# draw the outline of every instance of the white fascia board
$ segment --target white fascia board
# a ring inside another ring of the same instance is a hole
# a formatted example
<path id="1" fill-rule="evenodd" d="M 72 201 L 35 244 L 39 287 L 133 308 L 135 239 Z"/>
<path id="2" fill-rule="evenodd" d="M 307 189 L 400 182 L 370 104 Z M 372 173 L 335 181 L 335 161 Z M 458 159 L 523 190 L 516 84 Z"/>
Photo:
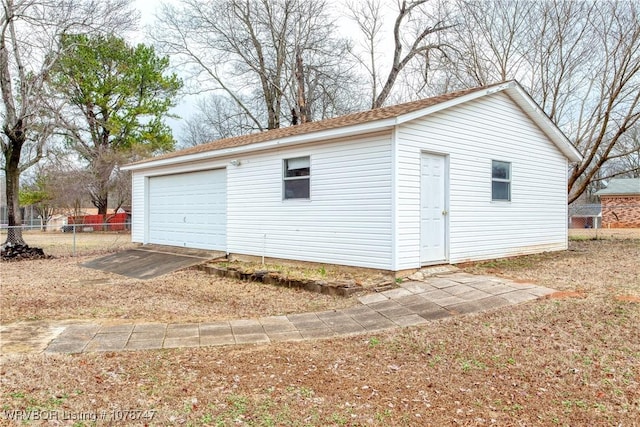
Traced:
<path id="1" fill-rule="evenodd" d="M 508 94 L 542 130 L 554 143 L 563 154 L 568 158 L 571 163 L 576 163 L 582 160 L 583 156 L 581 154 L 564 134 L 557 126 L 519 84 L 514 83 L 509 89 Z"/>
<path id="2" fill-rule="evenodd" d="M 300 144 L 327 140 L 374 132 L 386 129 L 390 129 L 397 124 L 397 118 L 391 118 L 361 124 L 314 132 L 245 145 L 214 150 L 162 159 L 154 160 L 139 164 L 125 165 L 120 169 L 134 171 L 167 166 L 229 156 L 235 156 L 249 152 L 254 152 Z"/>

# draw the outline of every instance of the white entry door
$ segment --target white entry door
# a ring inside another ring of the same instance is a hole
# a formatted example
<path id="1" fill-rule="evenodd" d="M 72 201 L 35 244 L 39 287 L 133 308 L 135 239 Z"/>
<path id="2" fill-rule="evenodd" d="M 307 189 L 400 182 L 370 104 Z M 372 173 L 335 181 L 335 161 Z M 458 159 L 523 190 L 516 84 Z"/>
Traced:
<path id="1" fill-rule="evenodd" d="M 148 243 L 213 250 L 226 250 L 226 169 L 219 169 L 152 177 L 149 180 L 148 217 Z"/>
<path id="2" fill-rule="evenodd" d="M 421 164 L 421 192 L 420 196 L 421 210 L 421 265 L 432 264 L 447 261 L 446 235 L 447 231 L 447 202 L 446 198 L 447 172 L 446 156 L 427 153 L 422 153 Z"/>

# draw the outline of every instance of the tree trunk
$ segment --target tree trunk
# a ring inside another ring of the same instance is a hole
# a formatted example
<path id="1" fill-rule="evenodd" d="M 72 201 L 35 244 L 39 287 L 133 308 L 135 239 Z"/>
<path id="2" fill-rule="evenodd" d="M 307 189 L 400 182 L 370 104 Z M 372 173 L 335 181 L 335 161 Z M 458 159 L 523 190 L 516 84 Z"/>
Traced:
<path id="1" fill-rule="evenodd" d="M 94 173 L 93 178 L 93 188 L 91 192 L 91 196 L 92 202 L 97 209 L 98 207 L 98 214 L 103 216 L 104 219 L 107 215 L 108 203 L 108 199 L 110 187 L 110 179 L 116 164 L 113 152 L 111 154 L 107 141 L 98 148 L 102 154 L 92 162 L 91 167 Z"/>
<path id="2" fill-rule="evenodd" d="M 52 216 L 54 210 L 52 206 L 44 203 L 36 206 L 36 210 L 41 218 L 41 230 L 45 232 L 47 231 L 48 223 Z"/>
<path id="3" fill-rule="evenodd" d="M 100 215 L 102 219 L 102 223 L 105 223 L 107 218 L 108 200 L 108 193 L 100 191 L 92 196 L 92 202 L 98 209 L 98 215 Z M 102 225 L 103 229 L 106 226 Z"/>
<path id="4" fill-rule="evenodd" d="M 296 51 L 296 66 L 295 77 L 297 85 L 297 105 L 299 113 L 299 123 L 301 124 L 306 123 L 311 121 L 310 116 L 307 105 L 305 89 L 304 66 L 301 53 L 299 47 Z"/>
<path id="5" fill-rule="evenodd" d="M 105 195 L 98 195 L 98 196 L 94 198 L 93 203 L 98 209 L 98 215 L 106 216 L 107 212 L 108 201 L 108 197 Z"/>
<path id="6" fill-rule="evenodd" d="M 25 245 L 22 235 L 22 220 L 19 203 L 19 190 L 20 186 L 19 181 L 20 173 L 20 169 L 19 165 L 22 142 L 10 140 L 7 146 L 9 149 L 4 153 L 6 161 L 5 170 L 7 207 L 8 221 L 8 231 L 6 240 L 3 245 Z"/>

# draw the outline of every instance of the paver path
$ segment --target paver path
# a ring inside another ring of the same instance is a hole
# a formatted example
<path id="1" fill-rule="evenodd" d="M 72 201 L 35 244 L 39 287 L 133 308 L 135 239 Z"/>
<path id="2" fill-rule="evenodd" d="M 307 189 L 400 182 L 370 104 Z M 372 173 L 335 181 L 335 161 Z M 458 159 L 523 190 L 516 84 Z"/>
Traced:
<path id="1" fill-rule="evenodd" d="M 359 297 L 360 305 L 340 310 L 205 323 L 161 323 L 111 324 L 58 322 L 23 322 L 0 326 L 0 354 L 27 352 L 70 353 L 134 350 L 243 344 L 265 344 L 270 342 L 303 340 L 355 334 L 423 324 L 431 320 L 462 314 L 485 311 L 533 300 L 553 292 L 554 290 L 532 284 L 517 283 L 501 278 L 456 272 L 426 278 L 422 281 L 402 282 L 399 288 Z"/>

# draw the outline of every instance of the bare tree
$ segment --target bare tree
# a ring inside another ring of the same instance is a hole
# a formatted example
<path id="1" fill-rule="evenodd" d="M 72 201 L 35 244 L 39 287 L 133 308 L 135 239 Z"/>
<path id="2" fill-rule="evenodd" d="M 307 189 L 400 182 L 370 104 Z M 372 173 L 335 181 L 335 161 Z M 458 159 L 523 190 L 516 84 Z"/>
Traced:
<path id="1" fill-rule="evenodd" d="M 419 97 L 421 89 L 414 88 L 411 83 L 417 73 L 426 76 L 436 54 L 445 55 L 453 48 L 443 36 L 450 29 L 456 24 L 445 14 L 441 13 L 444 9 L 434 1 L 424 0 L 398 0 L 396 13 L 391 32 L 392 36 L 392 52 L 384 52 L 387 47 L 383 42 L 386 36 L 384 17 L 386 11 L 379 0 L 366 0 L 347 3 L 348 15 L 357 25 L 362 37 L 362 44 L 365 54 L 356 56 L 368 76 L 370 83 L 370 107 L 375 108 L 383 106 L 393 91 L 406 93 L 400 99 Z M 391 57 L 390 63 L 386 64 L 380 59 L 385 56 Z M 388 66 L 390 70 L 385 74 L 379 70 Z M 424 78 L 419 86 L 425 87 Z"/>
<path id="2" fill-rule="evenodd" d="M 481 86 L 514 78 L 522 78 L 526 73 L 526 57 L 522 54 L 528 50 L 526 35 L 529 28 L 538 24 L 529 20 L 534 16 L 531 9 L 535 6 L 533 2 L 525 0 L 495 0 L 487 2 L 460 0 L 452 7 L 457 7 L 454 20 L 459 23 L 450 34 L 452 43 L 458 48 L 452 51 L 450 56 L 444 59 L 456 65 L 445 69 L 464 86 Z"/>
<path id="3" fill-rule="evenodd" d="M 609 156 L 608 161 L 604 163 L 598 172 L 590 181 L 597 182 L 617 177 L 632 178 L 640 178 L 640 123 L 636 123 L 633 128 L 623 134 Z"/>
<path id="4" fill-rule="evenodd" d="M 171 55 L 188 76 L 185 80 L 192 82 L 191 93 L 222 93 L 238 107 L 230 110 L 232 114 L 241 109 L 254 131 L 278 128 L 285 122 L 285 118 L 292 110 L 300 111 L 300 95 L 304 93 L 304 108 L 310 112 L 309 118 L 313 118 L 315 111 L 323 112 L 335 108 L 337 113 L 341 112 L 342 104 L 334 100 L 344 89 L 331 93 L 331 80 L 336 81 L 349 73 L 351 68 L 345 61 L 349 47 L 347 42 L 337 37 L 336 27 L 326 11 L 326 1 L 278 0 L 218 0 L 206 2 L 201 0 L 183 0 L 175 5 L 165 4 L 159 17 L 159 29 L 154 37 L 160 49 Z M 334 99 L 333 104 L 316 107 L 315 103 Z M 296 69 L 300 77 L 296 79 Z"/>
<path id="5" fill-rule="evenodd" d="M 375 104 L 378 93 L 379 75 L 379 57 L 378 46 L 381 42 L 382 38 L 382 31 L 384 23 L 380 0 L 370 0 L 363 2 L 349 2 L 347 5 L 349 18 L 355 22 L 364 40 L 362 44 L 366 54 L 366 58 L 361 58 L 356 55 L 356 59 L 364 68 L 369 77 L 370 83 L 370 108 L 375 108 Z"/>
<path id="6" fill-rule="evenodd" d="M 193 146 L 219 139 L 231 137 L 249 133 L 253 130 L 252 122 L 241 108 L 231 99 L 223 95 L 218 95 L 212 94 L 208 96 L 201 97 L 195 101 L 196 112 L 186 119 L 185 119 L 179 141 L 179 145 L 183 147 Z"/>
<path id="7" fill-rule="evenodd" d="M 124 171 L 117 169 L 114 173 L 112 178 L 113 182 L 111 198 L 113 201 L 113 211 L 117 214 L 119 209 L 126 207 L 130 207 L 132 202 L 131 171 Z"/>
<path id="8" fill-rule="evenodd" d="M 47 169 L 40 164 L 30 182 L 22 185 L 19 196 L 21 206 L 32 206 L 40 217 L 43 230 L 46 231 L 48 223 L 55 211 L 56 189 L 52 184 Z"/>
<path id="9" fill-rule="evenodd" d="M 25 244 L 20 230 L 21 220 L 19 204 L 20 174 L 38 162 L 43 156 L 45 144 L 53 131 L 55 122 L 50 111 L 51 106 L 44 94 L 44 85 L 52 65 L 60 53 L 60 36 L 65 33 L 86 32 L 125 31 L 132 28 L 137 16 L 130 9 L 128 0 L 2 0 L 2 14 L 0 18 L 0 89 L 2 96 L 0 107 L 0 117 L 2 124 L 0 135 L 0 146 L 4 157 L 3 168 L 6 178 L 6 191 L 8 210 L 8 222 L 11 227 L 5 244 Z"/>
<path id="10" fill-rule="evenodd" d="M 603 54 L 602 62 L 593 64 L 593 70 L 589 77 L 589 91 L 582 96 L 575 135 L 575 145 L 583 153 L 584 159 L 580 164 L 575 165 L 569 178 L 569 201 L 573 201 L 585 190 L 599 169 L 610 159 L 637 152 L 638 145 L 622 149 L 625 134 L 636 126 L 640 117 L 640 18 L 637 4 L 618 2 L 594 3 L 594 10 L 589 20 L 593 28 L 592 35 L 584 43 L 596 44 Z"/>
<path id="11" fill-rule="evenodd" d="M 96 178 L 92 169 L 84 166 L 76 157 L 75 153 L 70 153 L 68 149 L 60 153 L 55 147 L 53 155 L 50 149 L 48 157 L 36 166 L 34 173 L 29 172 L 28 182 L 21 191 L 21 197 L 26 202 L 34 205 L 37 212 L 45 219 L 45 214 L 49 216 L 56 213 L 74 216 L 81 215 L 81 211 L 89 205 L 95 197 L 94 193 L 101 185 Z M 109 201 L 109 208 L 116 212 L 122 207 L 131 205 L 131 174 L 116 168 L 111 174 L 108 181 Z M 103 218 L 107 221 L 112 217 L 108 215 Z"/>
<path id="12" fill-rule="evenodd" d="M 287 108 L 300 118 L 299 123 L 325 119 L 357 110 L 362 109 L 361 97 L 357 96 L 359 85 L 359 79 L 350 64 L 347 53 L 350 49 L 344 40 L 340 39 L 334 40 L 315 33 L 314 27 L 306 24 L 299 26 L 295 40 L 299 40 L 296 44 L 288 72 L 291 82 L 288 86 L 288 95 L 283 98 Z"/>
<path id="13" fill-rule="evenodd" d="M 398 4 L 399 10 L 394 22 L 393 31 L 394 48 L 391 67 L 380 92 L 373 103 L 373 109 L 383 106 L 390 94 L 402 70 L 416 57 L 422 57 L 428 65 L 430 55 L 435 51 L 441 51 L 447 47 L 447 43 L 436 37 L 454 25 L 438 19 L 433 21 L 434 16 L 424 9 L 429 0 L 415 0 L 411 1 L 401 0 Z M 431 18 L 427 20 L 432 22 L 425 22 L 424 18 Z M 422 14 L 421 18 L 414 16 Z M 407 34 L 411 36 L 407 40 Z"/>
<path id="14" fill-rule="evenodd" d="M 453 4 L 459 25 L 449 35 L 451 44 L 457 46 L 457 53 L 444 58 L 440 65 L 440 78 L 449 82 L 449 89 L 476 86 L 512 79 L 518 79 L 548 115 L 564 132 L 584 156 L 584 160 L 572 167 L 568 182 L 569 202 L 576 200 L 588 187 L 593 180 L 606 179 L 608 174 L 599 172 L 608 162 L 614 162 L 617 167 L 604 169 L 621 173 L 622 159 L 638 151 L 638 145 L 624 135 L 637 124 L 640 114 L 640 19 L 637 2 L 592 1 L 547 1 L 535 2 L 498 0 L 482 1 L 460 0 Z"/>
<path id="15" fill-rule="evenodd" d="M 57 164 L 55 165 L 48 165 L 48 172 L 49 184 L 54 190 L 55 198 L 53 202 L 58 213 L 69 216 L 78 216 L 83 214 L 83 209 L 87 207 L 91 202 L 91 196 L 88 191 L 87 186 L 87 171 L 76 164 L 71 164 L 63 165 Z"/>

